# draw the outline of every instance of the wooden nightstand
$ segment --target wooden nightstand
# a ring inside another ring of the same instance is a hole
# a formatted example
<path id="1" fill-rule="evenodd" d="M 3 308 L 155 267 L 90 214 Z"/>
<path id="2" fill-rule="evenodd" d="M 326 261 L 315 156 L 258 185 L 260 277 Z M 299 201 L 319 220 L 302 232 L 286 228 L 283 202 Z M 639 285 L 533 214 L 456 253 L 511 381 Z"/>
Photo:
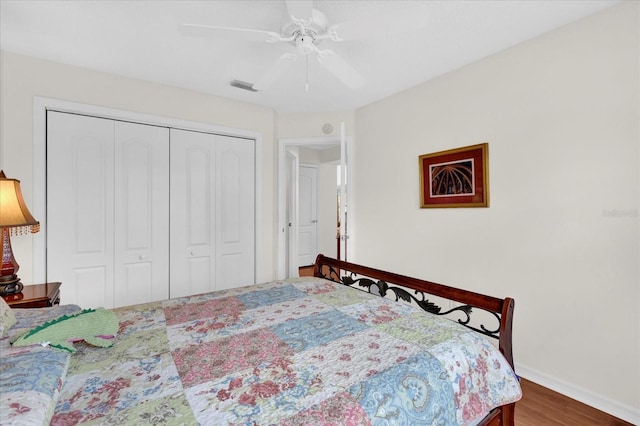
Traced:
<path id="1" fill-rule="evenodd" d="M 50 307 L 60 303 L 60 282 L 53 282 L 34 285 L 25 285 L 21 293 L 4 296 L 2 296 L 3 298 L 11 308 L 31 308 Z"/>

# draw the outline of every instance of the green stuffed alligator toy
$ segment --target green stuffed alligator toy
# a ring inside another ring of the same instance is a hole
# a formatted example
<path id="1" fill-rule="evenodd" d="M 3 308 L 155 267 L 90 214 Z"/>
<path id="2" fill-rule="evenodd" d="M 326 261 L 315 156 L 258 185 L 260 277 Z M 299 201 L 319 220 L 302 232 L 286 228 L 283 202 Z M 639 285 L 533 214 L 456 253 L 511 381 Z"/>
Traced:
<path id="1" fill-rule="evenodd" d="M 101 308 L 96 309 L 87 309 L 57 318 L 32 329 L 12 341 L 12 346 L 25 346 L 39 344 L 71 353 L 77 351 L 72 342 L 83 340 L 89 344 L 100 347 L 111 347 L 119 327 L 119 323 L 115 314 L 111 311 Z"/>

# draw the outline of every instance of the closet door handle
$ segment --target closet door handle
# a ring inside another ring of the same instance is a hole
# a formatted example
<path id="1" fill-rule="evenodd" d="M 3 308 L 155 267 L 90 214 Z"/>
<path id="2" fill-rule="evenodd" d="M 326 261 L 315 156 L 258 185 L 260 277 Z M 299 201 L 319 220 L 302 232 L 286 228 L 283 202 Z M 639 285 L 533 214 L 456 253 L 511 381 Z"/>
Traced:
<path id="1" fill-rule="evenodd" d="M 145 255 L 141 255 L 137 258 L 139 258 L 139 260 L 145 260 L 146 258 L 146 256 Z"/>
<path id="2" fill-rule="evenodd" d="M 192 256 L 194 256 L 198 253 L 195 251 L 191 251 L 190 254 Z"/>

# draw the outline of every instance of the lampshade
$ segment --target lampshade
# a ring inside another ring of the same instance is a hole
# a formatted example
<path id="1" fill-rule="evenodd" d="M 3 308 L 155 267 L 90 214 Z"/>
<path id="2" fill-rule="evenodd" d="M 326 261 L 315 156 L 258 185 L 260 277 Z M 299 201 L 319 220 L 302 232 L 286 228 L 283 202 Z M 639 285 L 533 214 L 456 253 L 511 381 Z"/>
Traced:
<path id="1" fill-rule="evenodd" d="M 35 220 L 27 208 L 22 195 L 19 180 L 6 178 L 4 172 L 0 170 L 0 228 L 9 228 L 9 232 L 13 235 L 21 234 L 30 232 L 34 233 L 38 232 L 40 227 L 39 222 Z"/>

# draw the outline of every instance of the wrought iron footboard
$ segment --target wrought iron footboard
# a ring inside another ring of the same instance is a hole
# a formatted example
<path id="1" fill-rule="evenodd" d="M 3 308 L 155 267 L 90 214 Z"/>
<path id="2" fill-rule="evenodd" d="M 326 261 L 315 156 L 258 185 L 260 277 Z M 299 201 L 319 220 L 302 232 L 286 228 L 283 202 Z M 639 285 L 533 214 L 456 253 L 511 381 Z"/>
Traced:
<path id="1" fill-rule="evenodd" d="M 392 291 L 396 301 L 403 301 L 409 303 L 414 303 L 425 311 L 440 316 L 447 316 L 453 313 L 458 313 L 462 314 L 462 318 L 458 318 L 457 322 L 462 325 L 479 333 L 495 339 L 499 339 L 501 319 L 499 314 L 491 310 L 478 307 L 467 304 L 459 305 L 445 311 L 439 306 L 427 298 L 427 293 L 417 290 L 413 290 L 413 295 L 405 288 L 392 285 L 385 281 L 381 280 L 376 280 L 366 277 L 360 277 L 354 272 L 348 271 L 343 276 L 335 267 L 326 265 L 326 268 L 322 268 L 319 272 L 319 277 L 323 278 L 352 287 L 356 286 L 366 288 L 369 293 L 385 297 Z M 496 324 L 488 329 L 484 324 L 480 324 L 479 327 L 472 325 L 471 321 L 474 308 L 487 313 L 495 320 Z"/>

